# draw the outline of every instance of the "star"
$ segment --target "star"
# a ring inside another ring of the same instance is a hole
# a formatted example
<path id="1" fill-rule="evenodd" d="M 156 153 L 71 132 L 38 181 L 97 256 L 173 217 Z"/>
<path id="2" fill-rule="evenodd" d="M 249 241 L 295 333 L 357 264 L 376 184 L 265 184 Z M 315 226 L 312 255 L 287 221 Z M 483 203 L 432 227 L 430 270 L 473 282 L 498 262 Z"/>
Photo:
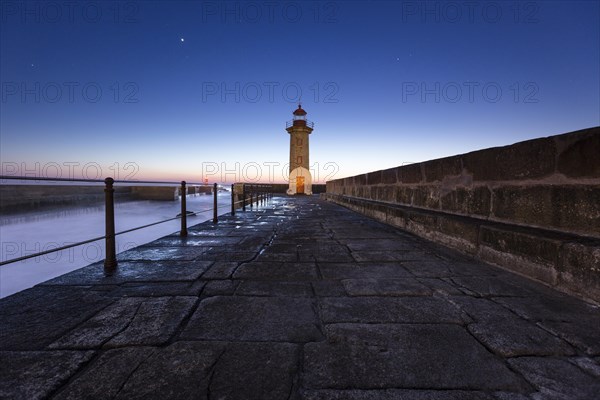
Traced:
<path id="1" fill-rule="evenodd" d="M 184 38 L 180 38 L 180 41 L 183 42 L 184 42 Z"/>

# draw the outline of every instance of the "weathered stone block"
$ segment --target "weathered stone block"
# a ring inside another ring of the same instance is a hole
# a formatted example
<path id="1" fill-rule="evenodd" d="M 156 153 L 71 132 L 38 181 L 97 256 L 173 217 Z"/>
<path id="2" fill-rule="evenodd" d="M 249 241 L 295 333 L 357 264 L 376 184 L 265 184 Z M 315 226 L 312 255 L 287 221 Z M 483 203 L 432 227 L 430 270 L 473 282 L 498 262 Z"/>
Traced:
<path id="1" fill-rule="evenodd" d="M 574 355 L 574 349 L 562 340 L 554 336 L 530 322 L 520 319 L 515 316 L 514 318 L 506 319 L 499 318 L 493 321 L 487 321 L 484 323 L 477 323 L 469 325 L 468 329 L 476 338 L 494 352 L 504 357 L 530 356 L 534 355 L 545 356 L 555 355 L 560 356 Z"/>
<path id="2" fill-rule="evenodd" d="M 196 259 L 211 249 L 208 247 L 160 247 L 140 246 L 118 254 L 117 257 L 118 261 L 190 261 Z"/>
<path id="3" fill-rule="evenodd" d="M 396 195 L 396 202 L 400 204 L 407 205 L 411 205 L 413 201 L 413 198 L 415 190 L 414 188 L 406 186 L 400 186 L 397 188 Z"/>
<path id="4" fill-rule="evenodd" d="M 420 163 L 413 164 L 402 166 L 398 168 L 397 177 L 398 175 L 398 181 L 405 184 L 410 183 L 418 183 L 422 182 L 424 178 L 423 179 L 422 164 Z"/>
<path id="5" fill-rule="evenodd" d="M 491 192 L 485 185 L 472 188 L 466 188 L 458 187 L 448 193 L 441 196 L 441 210 L 462 214 L 488 217 L 490 213 L 491 201 Z"/>
<path id="6" fill-rule="evenodd" d="M 402 263 L 403 267 L 407 270 L 413 275 L 417 277 L 432 277 L 441 278 L 454 276 L 455 274 L 450 271 L 448 264 L 441 260 L 433 261 L 427 261 L 420 260 L 416 261 L 410 261 Z"/>
<path id="7" fill-rule="evenodd" d="M 366 185 L 367 183 L 367 175 L 365 174 L 360 174 L 362 175 L 357 175 L 353 177 L 353 184 L 357 186 Z"/>
<path id="8" fill-rule="evenodd" d="M 201 293 L 202 297 L 208 297 L 222 295 L 233 295 L 240 281 L 224 280 L 212 280 L 207 282 Z"/>
<path id="9" fill-rule="evenodd" d="M 464 316 L 458 308 L 444 300 L 428 296 L 422 297 L 378 297 L 324 298 L 321 302 L 321 318 L 324 323 L 340 323 L 344 322 L 361 323 L 434 323 L 460 324 L 464 323 Z"/>
<path id="10" fill-rule="evenodd" d="M 128 345 L 157 345 L 165 343 L 173 334 L 181 322 L 190 312 L 196 301 L 196 297 L 176 297 L 142 298 L 127 298 L 121 299 L 93 317 L 52 344 L 50 348 L 65 349 L 78 349 L 98 347 L 108 341 L 106 347 L 116 347 Z"/>
<path id="11" fill-rule="evenodd" d="M 538 178 L 550 175 L 555 172 L 556 145 L 553 138 L 541 138 L 517 143 L 509 146 L 487 149 L 473 152 L 462 155 L 463 167 L 469 172 L 473 174 L 473 180 L 479 181 L 520 180 Z"/>
<path id="12" fill-rule="evenodd" d="M 509 400 L 530 400 L 524 396 L 519 397 L 513 393 L 509 393 L 510 397 L 505 398 L 495 397 L 493 398 L 489 395 L 480 391 L 446 390 L 422 390 L 400 389 L 372 389 L 368 390 L 354 389 L 342 389 L 338 390 L 330 389 L 324 389 L 322 390 L 308 390 L 303 392 L 302 400 Z"/>
<path id="13" fill-rule="evenodd" d="M 600 321 L 598 314 L 598 307 L 587 303 L 567 295 L 563 295 L 555 292 L 553 296 L 508 297 L 498 297 L 493 300 L 501 304 L 523 318 L 533 321 L 540 322 L 569 322 L 579 324 L 582 329 L 593 329 L 597 331 Z"/>
<path id="14" fill-rule="evenodd" d="M 434 215 L 422 213 L 415 211 L 410 211 L 408 215 L 409 221 L 411 226 L 416 224 L 416 225 L 420 226 L 429 230 L 435 230 L 438 224 L 437 221 L 437 217 Z"/>
<path id="15" fill-rule="evenodd" d="M 376 185 L 381 183 L 382 181 L 382 171 L 380 170 L 378 171 L 371 172 L 367 174 L 366 173 L 367 179 L 367 185 Z"/>
<path id="16" fill-rule="evenodd" d="M 443 181 L 446 176 L 453 176 L 460 175 L 462 170 L 462 162 L 460 156 L 454 156 L 428 161 L 422 163 L 426 182 Z"/>
<path id="17" fill-rule="evenodd" d="M 362 213 L 370 217 L 381 221 L 385 221 L 386 217 L 387 207 L 383 204 L 368 202 L 370 203 L 364 203 L 362 209 L 363 209 Z"/>
<path id="18" fill-rule="evenodd" d="M 351 296 L 427 296 L 432 294 L 431 290 L 426 286 L 414 279 L 407 278 L 401 279 L 375 279 L 351 279 L 341 280 L 346 292 Z"/>
<path id="19" fill-rule="evenodd" d="M 157 349 L 150 347 L 129 347 L 131 348 L 113 349 L 108 351 L 92 362 L 92 365 L 88 368 L 54 398 L 59 400 L 102 399 L 115 398 L 123 386 L 139 366 L 143 362 L 154 354 Z"/>
<path id="20" fill-rule="evenodd" d="M 388 202 L 394 202 L 396 198 L 396 187 L 391 185 L 386 185 L 388 186 L 383 186 L 378 189 L 380 189 L 379 194 L 379 198 L 377 198 L 381 201 Z"/>
<path id="21" fill-rule="evenodd" d="M 560 248 L 560 242 L 553 239 L 517 231 L 511 231 L 485 226 L 481 226 L 479 255 L 482 259 L 541 281 L 551 285 L 556 285 L 557 281 L 556 258 Z"/>
<path id="22" fill-rule="evenodd" d="M 459 247 L 462 251 L 466 251 L 470 253 L 475 253 L 478 245 L 479 227 L 479 221 L 475 221 L 468 219 L 464 219 L 448 217 L 440 217 L 437 220 L 438 233 L 439 232 L 449 237 L 444 242 L 448 244 L 455 244 L 457 245 L 452 247 Z"/>
<path id="23" fill-rule="evenodd" d="M 574 133 L 556 136 L 555 138 L 560 152 L 558 158 L 557 167 L 557 171 L 569 177 L 576 178 L 584 177 L 587 178 L 600 178 L 600 128 L 596 127 L 591 129 L 581 131 Z"/>
<path id="24" fill-rule="evenodd" d="M 493 248 L 501 252 L 516 254 L 529 260 L 533 263 L 546 265 L 549 267 L 556 265 L 560 251 L 561 241 L 537 235 L 532 232 L 528 233 L 509 230 L 504 230 L 487 226 L 481 226 L 481 243 Z"/>
<path id="25" fill-rule="evenodd" d="M 572 345 L 580 349 L 590 355 L 600 355 L 600 318 L 595 321 L 590 319 L 574 322 L 563 322 L 549 321 L 541 322 L 540 325 L 546 330 L 560 337 Z"/>
<path id="26" fill-rule="evenodd" d="M 584 372 L 576 366 L 565 360 L 561 359 L 546 357 L 523 357 L 512 359 L 508 361 L 512 369 L 519 372 L 541 392 L 548 398 L 555 399 L 593 399 L 597 398 L 600 391 L 600 380 L 589 375 Z"/>
<path id="27" fill-rule="evenodd" d="M 335 324 L 327 327 L 327 335 L 330 341 L 307 344 L 304 348 L 304 382 L 307 388 L 322 389 L 372 389 L 391 388 L 457 389 L 473 387 L 489 390 L 503 390 L 528 391 L 528 385 L 489 352 L 461 327 L 447 324 L 430 325 L 426 324 L 414 325 L 410 324 L 396 325 L 378 324 L 374 325 L 352 324 Z M 366 399 L 382 397 L 362 397 Z"/>
<path id="28" fill-rule="evenodd" d="M 395 207 L 390 207 L 387 212 L 386 218 L 385 222 L 389 224 L 397 227 L 404 228 L 406 224 L 407 211 L 403 209 Z"/>
<path id="29" fill-rule="evenodd" d="M 600 237 L 600 185 L 563 185 L 559 186 L 551 185 L 538 185 L 529 187 L 509 186 L 493 189 L 493 215 L 501 220 L 549 228 L 579 232 L 593 236 Z"/>
<path id="30" fill-rule="evenodd" d="M 85 321 L 111 303 L 114 300 L 99 292 L 95 292 L 84 287 L 34 287 L 2 299 L 2 307 L 0 311 L 0 350 L 41 350 L 69 330 Z"/>
<path id="31" fill-rule="evenodd" d="M 381 186 L 371 187 L 371 196 L 370 198 L 371 200 L 380 201 L 382 200 L 383 194 L 382 196 L 383 191 Z"/>
<path id="32" fill-rule="evenodd" d="M 236 296 L 252 296 L 285 297 L 311 297 L 313 296 L 311 284 L 307 282 L 294 282 L 272 281 L 242 281 L 236 291 Z"/>
<path id="33" fill-rule="evenodd" d="M 585 242 L 583 243 L 568 243 L 563 246 L 560 253 L 558 268 L 559 272 L 558 277 L 559 282 L 570 290 L 582 294 L 583 296 L 595 299 L 600 299 L 600 243 Z"/>
<path id="34" fill-rule="evenodd" d="M 382 183 L 390 185 L 390 184 L 394 185 L 397 183 L 398 179 L 398 167 L 387 169 L 381 171 L 382 175 Z"/>
<path id="35" fill-rule="evenodd" d="M 277 400 L 289 398 L 295 378 L 298 362 L 298 354 L 297 345 L 286 343 L 230 343 L 214 368 L 214 373 L 210 379 L 210 385 L 207 398 L 222 399 L 248 399 Z M 202 398 L 196 394 L 195 398 Z"/>
<path id="36" fill-rule="evenodd" d="M 401 266 L 399 262 L 379 263 L 367 262 L 369 263 L 325 263 L 320 266 L 321 273 L 324 279 L 334 279 L 338 280 L 345 279 L 360 279 L 364 278 L 385 279 L 401 278 L 412 277 L 412 275 Z"/>
<path id="37" fill-rule="evenodd" d="M 202 300 L 180 337 L 191 340 L 248 341 L 310 342 L 322 339 L 319 328 L 319 324 L 315 311 L 314 303 L 309 299 L 286 297 L 232 297 L 218 296 Z"/>
<path id="38" fill-rule="evenodd" d="M 318 276 L 315 263 L 259 262 L 251 262 L 253 263 L 244 264 L 239 267 L 234 274 L 234 279 L 274 280 L 288 281 L 289 280 L 303 281 L 308 280 L 317 280 Z"/>
<path id="39" fill-rule="evenodd" d="M 210 378 L 210 374 L 224 350 L 224 345 L 220 343 L 208 342 L 176 342 L 156 352 L 136 369 L 123 386 L 115 399 L 146 399 L 150 398 L 165 399 L 180 399 L 203 398 L 207 392 Z"/>
<path id="40" fill-rule="evenodd" d="M 160 345 L 166 343 L 175 332 L 183 320 L 190 314 L 197 300 L 195 297 L 185 297 L 168 297 L 148 299 L 141 303 L 130 323 L 117 335 L 110 340 L 105 346 L 110 347 L 117 347 L 131 345 Z"/>
<path id="41" fill-rule="evenodd" d="M 419 207 L 433 209 L 439 209 L 440 205 L 440 196 L 439 187 L 431 185 L 432 186 L 419 186 L 414 189 L 413 204 L 414 206 Z"/>
<path id="42" fill-rule="evenodd" d="M 15 351 L 0 351 L 0 378 L 0 399 L 43 399 L 48 397 L 74 374 L 84 364 L 92 358 L 94 351 L 46 351 L 42 352 L 34 351 L 21 352 Z"/>

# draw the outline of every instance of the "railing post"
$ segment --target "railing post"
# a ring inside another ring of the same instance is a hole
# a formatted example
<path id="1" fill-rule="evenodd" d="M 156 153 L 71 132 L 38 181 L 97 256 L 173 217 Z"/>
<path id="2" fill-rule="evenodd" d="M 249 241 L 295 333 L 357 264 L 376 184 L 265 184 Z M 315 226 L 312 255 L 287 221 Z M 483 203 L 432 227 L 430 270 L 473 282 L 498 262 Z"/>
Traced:
<path id="1" fill-rule="evenodd" d="M 231 212 L 232 216 L 235 216 L 235 199 L 234 184 L 231 184 Z"/>
<path id="2" fill-rule="evenodd" d="M 253 206 L 253 185 L 250 185 L 250 207 L 252 210 Z"/>
<path id="3" fill-rule="evenodd" d="M 185 181 L 181 181 L 181 225 L 180 236 L 184 237 L 188 235 L 187 226 L 187 220 L 186 199 L 187 190 L 186 187 L 186 183 Z"/>
<path id="4" fill-rule="evenodd" d="M 246 210 L 246 195 L 247 197 L 245 183 L 242 183 L 242 198 L 243 196 L 242 204 L 242 208 L 245 213 Z"/>
<path id="5" fill-rule="evenodd" d="M 112 275 L 116 271 L 117 265 L 116 253 L 115 236 L 114 207 L 114 190 L 113 186 L 114 180 L 108 176 L 105 180 L 105 243 L 106 251 L 104 263 L 104 274 L 108 276 Z"/>
<path id="6" fill-rule="evenodd" d="M 217 183 L 214 183 L 213 188 L 214 195 L 213 208 L 213 223 L 217 223 L 218 222 L 217 211 Z"/>

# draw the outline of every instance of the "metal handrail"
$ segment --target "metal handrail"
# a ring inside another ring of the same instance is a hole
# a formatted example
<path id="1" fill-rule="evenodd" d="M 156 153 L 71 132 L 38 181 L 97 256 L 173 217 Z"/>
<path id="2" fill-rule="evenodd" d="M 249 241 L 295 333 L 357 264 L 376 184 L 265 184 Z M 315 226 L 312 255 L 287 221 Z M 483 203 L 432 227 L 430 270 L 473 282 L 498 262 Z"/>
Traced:
<path id="1" fill-rule="evenodd" d="M 139 183 L 162 184 L 179 184 L 174 182 L 148 181 L 126 181 L 122 180 L 116 181 L 109 177 L 104 180 L 80 179 L 48 178 L 5 176 L 0 175 L 0 179 L 57 181 L 84 182 L 105 183 L 105 198 L 106 235 L 44 251 L 0 262 L 0 266 L 79 246 L 99 240 L 106 239 L 106 255 L 104 263 L 104 269 L 105 275 L 110 276 L 115 272 L 117 267 L 115 237 L 124 234 L 181 218 L 181 225 L 180 236 L 185 237 L 187 233 L 186 188 L 187 182 L 180 181 L 182 195 L 181 208 L 181 215 L 171 218 L 114 233 L 114 183 Z M 193 216 L 213 210 L 213 223 L 218 223 L 217 199 L 218 185 L 214 182 L 213 187 L 214 204 L 212 208 L 192 213 Z M 232 215 L 235 215 L 235 204 L 243 203 L 243 210 L 246 210 L 246 186 L 244 182 L 242 200 L 235 202 L 234 184 L 231 185 L 231 193 L 232 197 L 231 208 Z M 272 198 L 272 194 L 260 189 L 256 194 L 256 205 Z M 273 187 L 264 185 L 250 185 L 250 207 L 253 206 L 253 190 Z M 192 185 L 207 185 L 203 184 L 192 183 Z"/>

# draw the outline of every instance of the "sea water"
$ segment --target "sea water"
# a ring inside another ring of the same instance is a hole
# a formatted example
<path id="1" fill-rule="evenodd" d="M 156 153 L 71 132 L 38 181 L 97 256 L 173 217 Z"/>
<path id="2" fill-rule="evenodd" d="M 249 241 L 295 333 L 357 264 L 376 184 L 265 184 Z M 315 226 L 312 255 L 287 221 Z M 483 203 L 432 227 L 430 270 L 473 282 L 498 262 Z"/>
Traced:
<path id="1" fill-rule="evenodd" d="M 38 211 L 0 216 L 0 260 L 4 261 L 90 239 L 103 236 L 105 227 L 104 204 L 96 206 L 77 207 L 67 206 L 47 211 Z M 104 259 L 105 240 L 101 239 L 87 244 L 0 266 L 0 298 L 7 296 L 63 274 Z M 115 228 L 117 233 L 128 229 L 174 217 L 181 212 L 181 201 L 144 201 L 115 202 Z M 136 247 L 180 230 L 181 224 L 180 218 L 175 220 L 116 236 L 117 253 Z M 205 211 L 195 216 L 188 216 L 187 222 L 190 226 L 212 219 L 213 195 L 187 195 L 187 210 L 194 212 Z M 218 196 L 218 214 L 230 212 L 231 193 L 221 192 Z"/>

